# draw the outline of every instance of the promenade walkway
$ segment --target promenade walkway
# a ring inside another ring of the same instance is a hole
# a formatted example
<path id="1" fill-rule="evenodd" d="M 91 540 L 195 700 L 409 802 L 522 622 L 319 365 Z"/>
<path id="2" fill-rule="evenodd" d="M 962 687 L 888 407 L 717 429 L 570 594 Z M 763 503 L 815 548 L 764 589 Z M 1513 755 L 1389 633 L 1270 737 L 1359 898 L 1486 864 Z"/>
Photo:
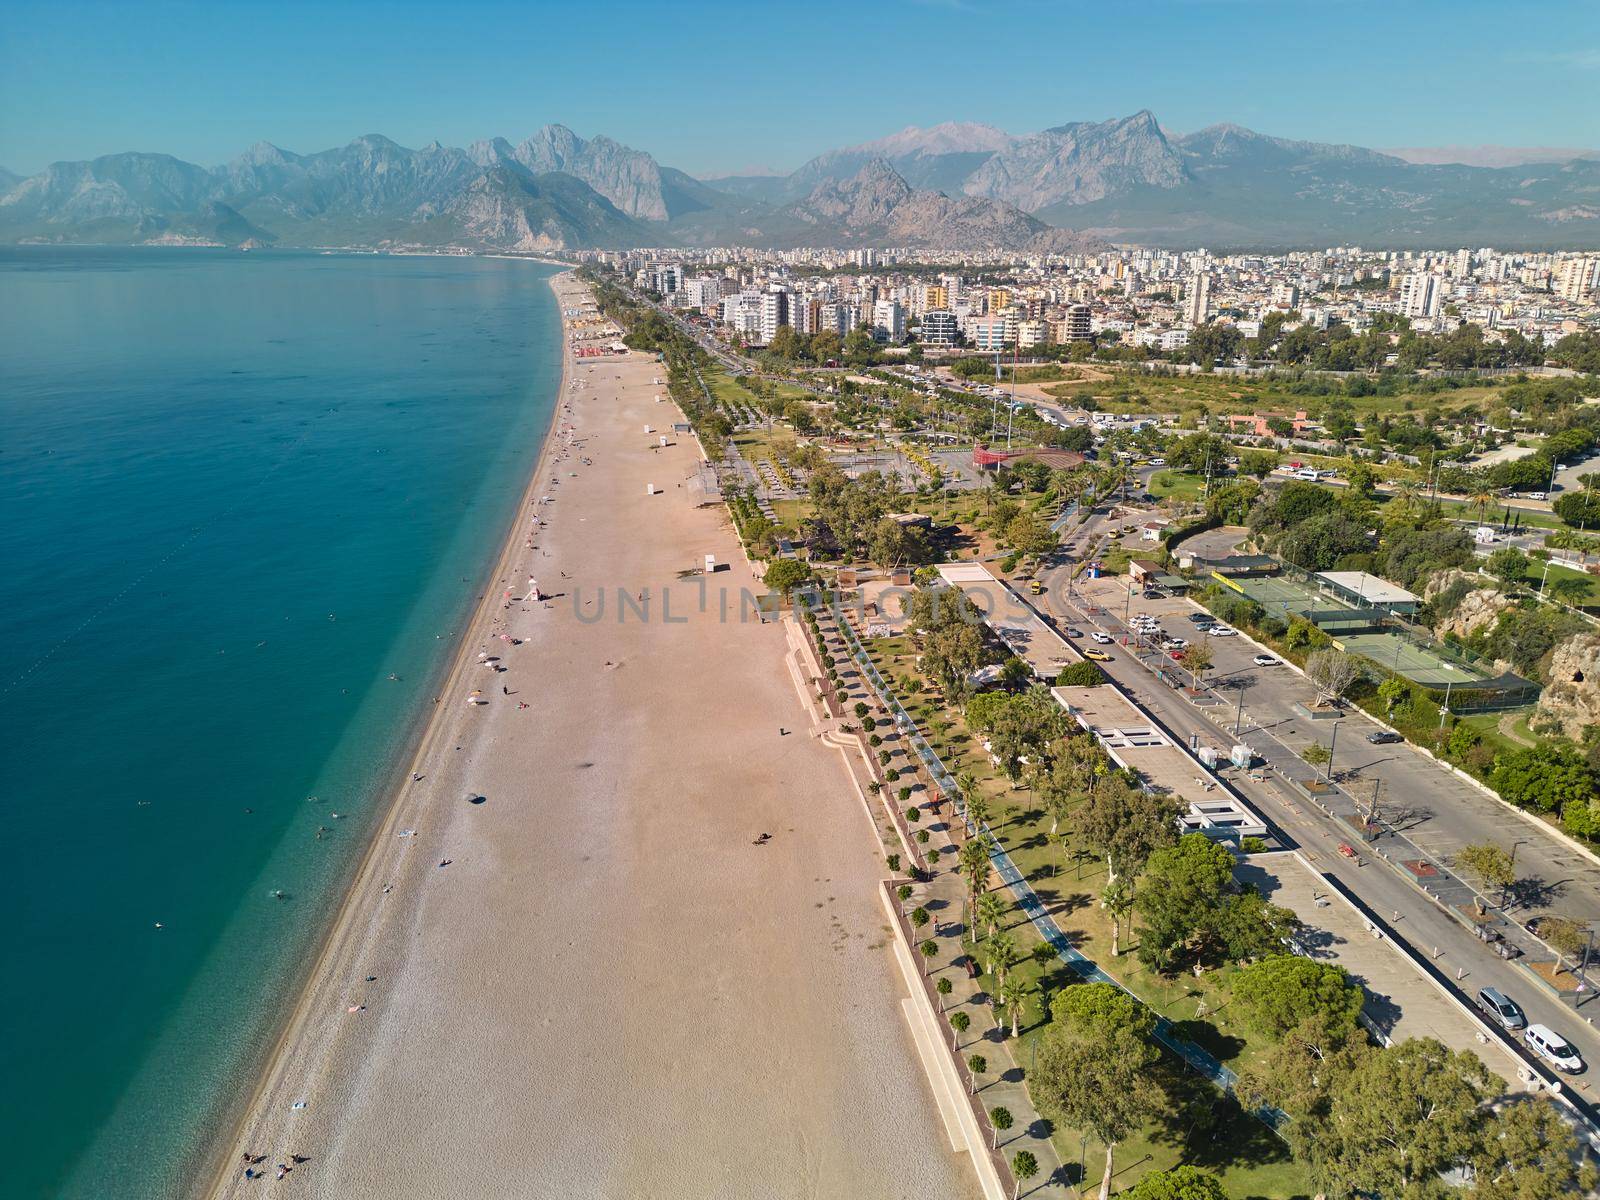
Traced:
<path id="1" fill-rule="evenodd" d="M 842 731 L 860 725 L 852 710 L 857 701 L 869 704 L 876 716 L 876 729 L 901 778 L 884 784 L 882 773 L 859 752 L 846 755 L 868 801 L 887 854 L 905 855 L 899 830 L 928 830 L 928 844 L 915 843 L 920 858 L 930 849 L 940 852 L 923 882 L 912 884 L 912 895 L 900 905 L 902 919 L 920 907 L 930 915 L 929 925 L 913 932 L 908 918 L 901 924 L 913 943 L 931 939 L 938 949 L 931 958 L 915 957 L 924 966 L 930 1000 L 940 1011 L 940 1034 L 956 1060 L 958 1073 L 980 1113 L 980 1123 L 992 1146 L 997 1140 L 990 1115 L 1001 1107 L 1011 1115 L 1011 1128 L 998 1134 L 998 1163 L 1003 1181 L 1012 1182 L 1010 1167 L 1019 1151 L 1034 1154 L 1039 1173 L 1020 1187 L 1021 1197 L 1071 1197 L 1079 1165 L 1064 1166 L 1050 1137 L 1054 1126 L 1036 1110 L 1027 1092 L 1023 1067 L 1016 1059 L 1008 1028 L 1000 1026 L 988 995 L 968 973 L 963 945 L 966 885 L 959 872 L 958 856 L 965 829 L 938 792 L 908 778 L 921 759 L 905 733 L 914 729 L 902 712 L 885 727 L 890 711 L 856 657 L 859 647 L 853 630 L 827 613 L 819 616 L 827 650 L 838 663 L 841 687 L 848 692 L 842 715 L 827 719 L 825 737 L 836 745 L 848 738 L 859 747 L 856 733 Z M 904 822 L 904 809 L 915 806 L 927 815 L 913 827 Z M 966 1031 L 956 1034 L 949 1017 L 964 1012 L 970 1023 Z M 902 805 L 895 793 L 898 786 L 914 786 L 912 797 Z M 974 1075 L 968 1064 L 974 1054 L 985 1059 L 985 1070 Z M 940 997 L 936 991 L 939 980 L 949 980 L 950 992 Z"/>
<path id="2" fill-rule="evenodd" d="M 877 670 L 843 612 L 835 608 L 834 617 L 844 643 L 875 696 L 891 714 L 901 736 L 961 817 L 965 817 L 964 807 L 955 780 Z M 1005 849 L 1001 840 L 984 826 L 984 832 L 988 834 L 993 866 L 1013 895 L 1017 905 L 1042 937 L 1085 982 L 1106 982 L 1127 990 L 1074 947 Z M 1157 1014 L 1155 1036 L 1161 1044 L 1217 1086 L 1231 1091 L 1237 1076 L 1203 1048 L 1178 1036 L 1170 1022 Z M 1269 1109 L 1257 1114 L 1274 1127 L 1283 1115 Z"/>

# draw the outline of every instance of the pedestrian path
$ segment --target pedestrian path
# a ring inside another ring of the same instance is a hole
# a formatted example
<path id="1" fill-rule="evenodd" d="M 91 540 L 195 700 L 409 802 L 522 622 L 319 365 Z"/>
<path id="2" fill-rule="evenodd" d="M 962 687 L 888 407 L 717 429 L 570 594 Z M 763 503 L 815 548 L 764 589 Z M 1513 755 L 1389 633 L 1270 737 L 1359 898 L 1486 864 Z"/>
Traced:
<path id="1" fill-rule="evenodd" d="M 980 831 L 987 837 L 992 863 L 1013 894 L 1017 904 L 1042 937 L 1075 972 L 1086 981 L 1109 983 L 1138 997 L 1077 950 L 1055 922 L 1047 908 L 1010 857 L 1000 841 L 985 824 Z M 954 779 L 883 680 L 842 611 L 835 606 L 834 617 L 850 656 L 855 660 L 878 698 L 893 714 L 897 727 L 965 821 L 965 805 Z M 1178 1036 L 1170 1022 L 1156 1014 L 1156 1040 L 1218 1086 L 1231 1091 L 1238 1077 L 1205 1049 Z M 1275 1128 L 1283 1116 L 1274 1110 L 1263 1110 L 1258 1115 Z"/>
<path id="2" fill-rule="evenodd" d="M 1020 1188 L 1022 1196 L 1048 1198 L 1071 1196 L 1072 1181 L 1051 1140 L 1053 1125 L 1038 1112 L 1027 1092 L 1024 1068 L 1016 1059 L 1008 1029 L 999 1023 L 990 997 L 968 970 L 964 944 L 966 885 L 957 865 L 964 826 L 948 817 L 923 822 L 931 835 L 929 848 L 939 850 L 939 861 L 898 905 L 903 919 L 919 907 L 930 915 L 929 923 L 918 933 L 905 926 L 908 941 L 933 940 L 938 950 L 930 959 L 916 953 L 933 990 L 930 1000 L 940 1012 L 939 1035 L 955 1056 L 958 1074 L 983 1115 L 980 1121 L 1008 1180 L 1015 1155 L 1026 1150 L 1038 1161 L 1038 1174 Z M 841 664 L 840 679 L 849 694 L 846 711 L 858 701 L 882 703 L 863 671 L 847 672 L 843 665 L 855 660 L 851 645 L 853 634 L 836 621 L 823 623 L 830 651 Z M 894 853 L 900 845 L 890 817 L 874 812 L 874 820 L 887 853 Z M 903 726 L 883 737 L 883 749 L 904 754 L 910 749 Z M 1012 1120 L 1009 1130 L 996 1132 L 991 1114 L 1003 1108 Z M 958 1012 L 966 1014 L 970 1027 L 957 1034 L 948 1018 Z M 858 756 L 852 755 L 851 769 L 861 781 L 871 778 Z M 897 802 L 886 787 L 877 794 L 880 809 Z M 926 808 L 943 798 L 913 797 L 912 802 Z M 974 1073 L 969 1065 L 975 1054 L 984 1060 L 984 1071 Z M 939 980 L 949 980 L 950 991 L 941 997 L 936 990 Z M 827 722 L 835 729 L 849 721 Z"/>

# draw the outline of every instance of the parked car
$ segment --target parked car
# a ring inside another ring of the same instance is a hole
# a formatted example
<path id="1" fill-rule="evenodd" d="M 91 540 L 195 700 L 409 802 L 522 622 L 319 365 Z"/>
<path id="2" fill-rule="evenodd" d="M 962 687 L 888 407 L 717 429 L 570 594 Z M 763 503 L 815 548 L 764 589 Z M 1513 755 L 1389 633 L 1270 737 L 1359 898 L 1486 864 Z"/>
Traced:
<path id="1" fill-rule="evenodd" d="M 1367 735 L 1367 741 L 1374 745 L 1381 745 L 1399 743 L 1404 741 L 1403 735 L 1390 730 L 1377 730 Z"/>
<path id="2" fill-rule="evenodd" d="M 1497 989 L 1493 987 L 1485 987 L 1479 991 L 1476 998 L 1478 1007 L 1482 1010 L 1494 1021 L 1507 1030 L 1516 1030 L 1524 1027 L 1527 1023 L 1525 1015 L 1518 1005 Z"/>
<path id="3" fill-rule="evenodd" d="M 1064 631 L 1066 636 L 1069 638 L 1080 638 L 1083 636 L 1081 631 L 1074 627 L 1067 627 Z"/>
<path id="4" fill-rule="evenodd" d="M 1187 618 L 1191 623 L 1198 624 L 1210 622 L 1214 620 L 1209 614 L 1201 612 L 1189 613 Z"/>
<path id="5" fill-rule="evenodd" d="M 1208 627 L 1207 632 L 1209 636 L 1218 637 L 1226 637 L 1237 636 L 1237 631 L 1229 627 L 1220 625 Z"/>
<path id="6" fill-rule="evenodd" d="M 1101 651 L 1095 650 L 1087 650 L 1083 652 L 1086 659 L 1098 662 L 1108 662 L 1112 660 L 1110 655 Z"/>
<path id="7" fill-rule="evenodd" d="M 1280 665 L 1280 660 L 1269 654 L 1257 654 L 1252 660 L 1255 666 L 1271 666 Z"/>
<path id="8" fill-rule="evenodd" d="M 1186 648 L 1189 644 L 1187 640 L 1182 638 L 1167 638 L 1161 644 L 1161 648 L 1165 650 L 1180 650 Z"/>
<path id="9" fill-rule="evenodd" d="M 1108 635 L 1099 631 L 1090 633 L 1091 640 L 1099 644 L 1111 644 L 1114 640 Z"/>
<path id="10" fill-rule="evenodd" d="M 1524 1032 L 1524 1041 L 1533 1053 L 1549 1062 L 1559 1070 L 1574 1075 L 1584 1070 L 1584 1064 L 1578 1051 L 1553 1030 L 1542 1024 L 1529 1024 Z"/>

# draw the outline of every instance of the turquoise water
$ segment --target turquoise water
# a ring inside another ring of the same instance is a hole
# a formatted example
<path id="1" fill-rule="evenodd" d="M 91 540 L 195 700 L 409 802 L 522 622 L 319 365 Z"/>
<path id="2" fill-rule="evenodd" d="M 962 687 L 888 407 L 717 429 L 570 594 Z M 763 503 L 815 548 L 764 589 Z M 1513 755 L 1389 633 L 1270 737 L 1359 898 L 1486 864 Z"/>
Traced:
<path id="1" fill-rule="evenodd" d="M 0 1153 L 9 1197 L 169 1197 L 184 1190 L 205 1137 L 244 1089 L 353 863 L 531 472 L 559 384 L 559 317 L 545 267 L 510 261 L 180 250 L 0 249 L 0 724 L 5 732 L 3 930 L 0 934 Z"/>

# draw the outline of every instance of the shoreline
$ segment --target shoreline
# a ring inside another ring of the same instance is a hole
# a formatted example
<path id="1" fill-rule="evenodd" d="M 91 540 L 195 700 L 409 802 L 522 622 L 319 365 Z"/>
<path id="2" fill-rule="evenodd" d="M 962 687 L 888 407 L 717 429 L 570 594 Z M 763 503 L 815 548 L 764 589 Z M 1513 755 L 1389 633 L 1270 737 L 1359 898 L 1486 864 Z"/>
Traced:
<path id="1" fill-rule="evenodd" d="M 517 552 L 516 541 L 552 452 L 572 376 L 573 356 L 559 282 L 576 278 L 575 268 L 567 266 L 545 281 L 556 301 L 562 366 L 549 420 L 538 453 L 496 555 L 488 560 L 482 596 L 466 611 L 455 638 L 455 649 L 436 677 L 436 704 L 418 710 L 407 739 L 408 754 L 398 757 L 385 774 L 391 778 L 374 789 L 384 811 L 367 833 L 367 844 L 348 870 L 339 903 L 294 982 L 295 1003 L 286 1010 L 253 1077 L 252 1088 L 228 1105 L 230 1112 L 198 1155 L 190 1196 L 216 1196 L 226 1188 L 233 1166 L 231 1151 L 250 1122 L 251 1116 L 273 1085 L 292 1046 L 302 1038 L 321 986 L 328 982 L 331 958 L 362 930 L 353 916 L 362 889 L 378 866 L 385 837 L 392 836 L 408 781 L 445 731 L 444 700 L 465 677 L 473 634 L 493 621 L 496 580 L 507 571 Z"/>
<path id="2" fill-rule="evenodd" d="M 743 597 L 764 591 L 737 544 L 726 508 L 696 503 L 701 454 L 694 438 L 663 434 L 683 416 L 663 391 L 654 354 L 576 358 L 563 315 L 563 389 L 555 431 L 529 489 L 528 536 L 498 562 L 500 595 L 485 592 L 442 705 L 412 761 L 418 773 L 386 816 L 230 1146 L 216 1155 L 215 1200 L 255 1197 L 240 1151 L 308 1196 L 356 1200 L 389 1195 L 400 1178 L 409 1196 L 493 1200 L 512 1192 L 607 1197 L 765 1195 L 802 1198 L 974 1194 L 970 1168 L 950 1147 L 903 1015 L 904 990 L 875 891 L 884 871 L 881 844 L 861 837 L 859 798 L 785 663 L 793 630 L 744 607 Z M 589 293 L 563 276 L 556 285 L 563 310 Z M 547 581 L 541 605 L 513 583 L 533 574 Z M 468 667 L 504 684 L 499 695 Z M 720 572 L 698 570 L 712 551 Z"/>

